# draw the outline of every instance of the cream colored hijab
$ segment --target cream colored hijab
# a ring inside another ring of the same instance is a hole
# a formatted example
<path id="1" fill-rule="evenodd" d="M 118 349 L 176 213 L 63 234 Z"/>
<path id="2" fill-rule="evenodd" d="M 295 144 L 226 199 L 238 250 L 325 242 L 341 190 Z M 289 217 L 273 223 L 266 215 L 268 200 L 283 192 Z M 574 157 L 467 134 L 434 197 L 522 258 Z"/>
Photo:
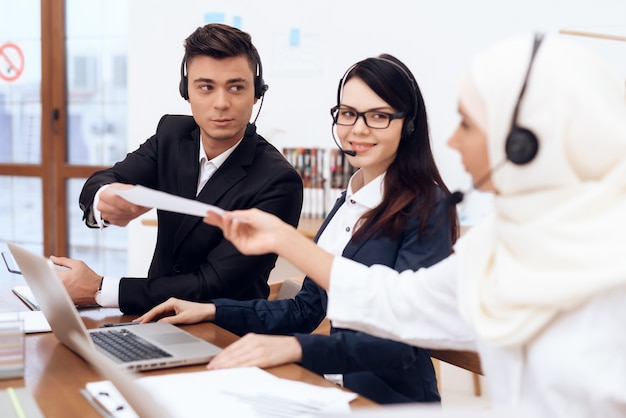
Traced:
<path id="1" fill-rule="evenodd" d="M 626 102 L 623 84 L 599 58 L 554 34 L 545 38 L 538 50 L 518 116 L 518 124 L 533 131 L 539 139 L 539 151 L 535 159 L 525 165 L 505 164 L 491 176 L 498 191 L 494 218 L 472 229 L 456 246 L 459 262 L 459 297 L 461 313 L 482 339 L 500 346 L 522 345 L 530 341 L 560 313 L 574 309 L 596 295 L 619 286 L 626 286 Z M 530 35 L 499 44 L 476 58 L 461 86 L 460 100 L 466 110 L 487 135 L 490 161 L 493 167 L 505 159 L 505 140 L 509 131 L 513 112 L 529 62 L 533 41 Z"/>

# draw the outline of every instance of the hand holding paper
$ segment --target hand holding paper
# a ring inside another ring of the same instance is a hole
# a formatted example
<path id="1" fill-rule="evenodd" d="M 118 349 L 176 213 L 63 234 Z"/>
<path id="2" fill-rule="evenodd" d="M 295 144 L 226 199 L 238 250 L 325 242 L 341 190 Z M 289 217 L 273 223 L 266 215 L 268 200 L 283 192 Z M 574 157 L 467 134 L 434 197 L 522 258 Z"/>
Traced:
<path id="1" fill-rule="evenodd" d="M 152 207 L 148 207 L 134 204 L 121 197 L 117 191 L 134 187 L 135 185 L 115 182 L 101 187 L 93 198 L 94 204 L 93 211 L 95 220 L 101 219 L 103 225 L 127 226 L 129 222 L 149 211 Z"/>
<path id="2" fill-rule="evenodd" d="M 161 210 L 201 217 L 204 218 L 209 211 L 213 212 L 222 217 L 225 212 L 224 210 L 216 206 L 170 194 L 165 192 L 155 190 L 138 185 L 122 190 L 114 190 L 117 194 L 126 200 L 134 204 L 142 206 L 151 207 Z"/>

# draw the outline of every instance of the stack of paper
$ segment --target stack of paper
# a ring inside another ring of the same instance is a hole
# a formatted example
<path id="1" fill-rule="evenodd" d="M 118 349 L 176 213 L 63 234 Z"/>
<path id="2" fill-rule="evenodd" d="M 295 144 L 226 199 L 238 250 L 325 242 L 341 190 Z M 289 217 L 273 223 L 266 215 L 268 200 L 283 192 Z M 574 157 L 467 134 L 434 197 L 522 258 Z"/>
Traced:
<path id="1" fill-rule="evenodd" d="M 170 374 L 157 376 L 143 377 L 136 380 L 137 384 L 150 393 L 153 400 L 174 417 L 198 416 L 199 413 L 216 416 L 257 417 L 309 417 L 320 413 L 349 412 L 349 402 L 356 398 L 355 394 L 331 387 L 321 387 L 276 377 L 256 367 Z M 113 417 L 133 418 L 137 416 L 122 396 L 109 381 L 100 381 L 87 384 L 86 391 L 91 400 Z"/>
<path id="2" fill-rule="evenodd" d="M 50 326 L 45 317 L 42 311 L 35 311 L 3 312 L 0 312 L 0 322 L 5 321 L 9 318 L 15 317 L 22 321 L 22 331 L 27 334 L 31 333 L 50 332 L 51 330 Z"/>
<path id="3" fill-rule="evenodd" d="M 0 379 L 22 377 L 24 372 L 24 341 L 23 322 L 16 313 L 4 313 L 0 318 Z"/>

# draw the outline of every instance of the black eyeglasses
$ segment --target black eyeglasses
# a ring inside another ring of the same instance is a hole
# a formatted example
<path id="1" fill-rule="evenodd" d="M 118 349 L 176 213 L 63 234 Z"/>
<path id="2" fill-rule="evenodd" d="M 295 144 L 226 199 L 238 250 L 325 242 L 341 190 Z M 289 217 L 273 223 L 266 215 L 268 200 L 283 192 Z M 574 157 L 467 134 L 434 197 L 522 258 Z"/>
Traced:
<path id="1" fill-rule="evenodd" d="M 363 112 L 358 112 L 351 108 L 338 106 L 334 106 L 330 111 L 334 121 L 337 125 L 346 126 L 351 126 L 355 125 L 359 117 L 362 117 L 365 123 L 369 128 L 378 129 L 383 129 L 388 128 L 392 120 L 405 117 L 405 113 L 401 112 L 392 114 L 385 112 L 374 110 Z"/>

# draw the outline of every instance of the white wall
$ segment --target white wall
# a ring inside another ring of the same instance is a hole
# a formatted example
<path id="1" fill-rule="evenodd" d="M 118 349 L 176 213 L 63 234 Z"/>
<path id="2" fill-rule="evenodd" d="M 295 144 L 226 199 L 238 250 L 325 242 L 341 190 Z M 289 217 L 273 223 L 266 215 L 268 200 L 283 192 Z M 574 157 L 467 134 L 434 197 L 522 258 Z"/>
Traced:
<path id="1" fill-rule="evenodd" d="M 314 1 L 244 0 L 215 1 L 197 0 L 132 0 L 130 4 L 129 57 L 129 151 L 153 134 L 160 116 L 166 113 L 189 113 L 188 105 L 178 94 L 180 63 L 183 53 L 183 41 L 196 27 L 204 25 L 206 13 L 223 13 L 227 24 L 235 25 L 250 33 L 263 61 L 265 81 L 270 85 L 257 125 L 259 132 L 280 149 L 286 146 L 311 146 L 332 147 L 329 108 L 335 103 L 337 82 L 348 67 L 358 60 L 385 52 L 395 55 L 411 68 L 425 98 L 436 160 L 450 189 L 466 188 L 471 184 L 456 154 L 446 148 L 445 142 L 458 120 L 456 113 L 456 83 L 472 55 L 502 38 L 533 31 L 552 33 L 564 28 L 626 35 L 626 0 L 429 0 L 396 0 L 378 1 L 356 0 L 318 0 Z M 607 57 L 621 77 L 626 79 L 626 43 L 569 36 L 573 40 L 587 45 Z M 148 233 L 136 221 L 130 231 L 130 273 L 144 275 L 147 263 L 145 257 Z M 290 46 L 291 29 L 300 29 L 299 46 Z"/>

